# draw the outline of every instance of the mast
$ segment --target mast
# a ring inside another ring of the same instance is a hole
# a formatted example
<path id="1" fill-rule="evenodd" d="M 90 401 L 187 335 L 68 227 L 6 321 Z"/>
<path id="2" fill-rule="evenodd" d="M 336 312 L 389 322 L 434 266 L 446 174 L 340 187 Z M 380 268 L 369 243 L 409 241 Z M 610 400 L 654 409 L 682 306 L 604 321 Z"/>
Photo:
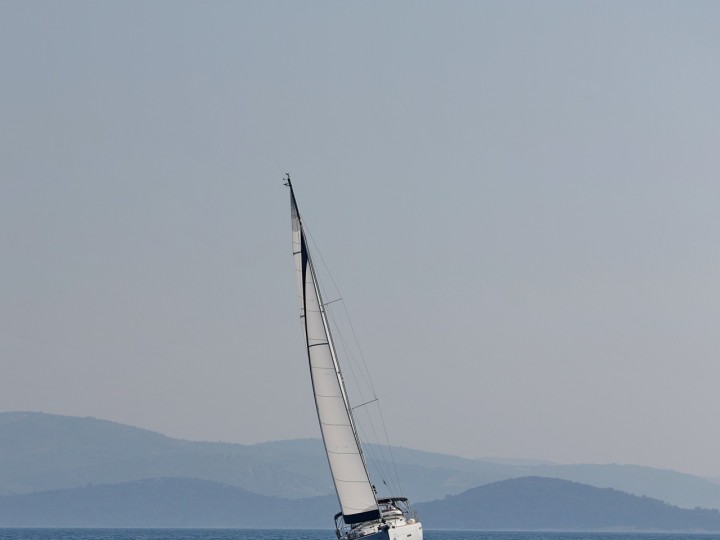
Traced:
<path id="1" fill-rule="evenodd" d="M 308 247 L 289 174 L 287 174 L 285 185 L 290 188 L 293 241 L 293 255 L 295 262 L 302 323 L 304 331 L 316 408 L 324 444 L 333 480 L 345 523 L 352 524 L 381 518 L 380 512 L 374 490 L 370 480 L 340 368 L 317 278 Z"/>

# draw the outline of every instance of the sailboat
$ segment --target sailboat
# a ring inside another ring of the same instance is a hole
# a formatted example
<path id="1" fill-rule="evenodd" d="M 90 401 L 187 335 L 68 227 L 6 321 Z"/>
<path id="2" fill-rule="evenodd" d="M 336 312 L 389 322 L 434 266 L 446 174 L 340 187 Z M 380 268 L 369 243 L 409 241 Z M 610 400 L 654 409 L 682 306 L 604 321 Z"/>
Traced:
<path id="1" fill-rule="evenodd" d="M 334 516 L 338 540 L 423 540 L 422 526 L 406 497 L 398 496 L 378 498 L 370 478 L 337 355 L 319 285 L 289 174 L 285 177 L 285 185 L 290 188 L 293 251 L 300 304 L 300 316 L 306 344 L 315 403 L 325 449 L 341 511 Z"/>

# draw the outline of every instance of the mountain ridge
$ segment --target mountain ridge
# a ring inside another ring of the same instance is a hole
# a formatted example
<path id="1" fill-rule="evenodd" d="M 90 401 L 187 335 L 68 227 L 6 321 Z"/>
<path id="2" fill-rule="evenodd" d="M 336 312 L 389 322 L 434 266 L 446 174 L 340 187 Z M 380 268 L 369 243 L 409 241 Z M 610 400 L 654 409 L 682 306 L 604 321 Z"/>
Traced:
<path id="1" fill-rule="evenodd" d="M 328 516 L 332 516 L 338 500 L 333 496 L 298 499 L 286 499 L 255 494 L 237 487 L 206 480 L 182 478 L 154 478 L 120 483 L 95 485 L 17 495 L 0 496 L 0 527 L 146 527 L 150 528 L 179 527 L 215 528 L 222 527 L 277 528 L 303 526 L 320 528 L 327 525 Z"/>
<path id="2" fill-rule="evenodd" d="M 0 412 L 0 494 L 21 493 L 78 487 L 88 484 L 108 484 L 162 477 L 187 477 L 220 482 L 263 495 L 296 498 L 322 496 L 334 493 L 320 439 L 303 439 L 267 442 L 248 445 L 175 439 L 156 432 L 105 420 L 31 412 Z M 656 498 L 686 508 L 720 508 L 720 485 L 692 475 L 633 465 L 507 465 L 394 446 L 392 451 L 405 495 L 417 502 L 437 499 L 488 483 L 530 475 L 559 478 Z M 371 473 L 375 478 L 375 465 L 370 462 Z"/>
<path id="3" fill-rule="evenodd" d="M 423 520 L 437 528 L 446 529 L 520 530 L 615 530 L 672 531 L 687 530 L 720 531 L 720 512 L 716 509 L 682 509 L 652 498 L 633 495 L 610 488 L 601 488 L 559 479 L 530 476 L 488 484 L 440 500 L 415 505 Z"/>
<path id="4" fill-rule="evenodd" d="M 255 494 L 234 486 L 205 480 L 182 478 L 157 478 L 106 485 L 96 485 L 28 494 L 0 496 L 0 527 L 50 527 L 241 528 L 329 528 L 337 508 L 335 495 L 300 499 L 286 499 Z M 444 499 L 414 505 L 425 529 L 511 530 L 662 531 L 720 531 L 720 510 L 681 509 L 647 497 L 639 497 L 608 488 L 603 489 L 564 480 L 535 477 L 524 477 L 484 485 Z"/>

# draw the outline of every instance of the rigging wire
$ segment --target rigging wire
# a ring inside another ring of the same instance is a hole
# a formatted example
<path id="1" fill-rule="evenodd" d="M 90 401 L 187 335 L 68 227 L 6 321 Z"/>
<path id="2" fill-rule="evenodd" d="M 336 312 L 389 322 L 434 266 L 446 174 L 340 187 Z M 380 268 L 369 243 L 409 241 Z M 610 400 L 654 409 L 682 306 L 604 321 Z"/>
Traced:
<path id="1" fill-rule="evenodd" d="M 374 423 L 368 411 L 365 411 L 369 424 L 374 435 L 375 445 L 365 445 L 367 451 L 373 462 L 375 469 L 379 472 L 384 484 L 391 489 L 397 488 L 397 493 L 402 493 L 397 467 L 390 442 L 387 428 L 374 384 L 357 335 L 339 287 L 308 227 L 307 223 L 303 221 L 303 228 L 313 246 L 313 251 L 318 255 L 319 259 L 337 294 L 337 300 L 331 301 L 342 304 L 345 318 L 354 340 L 354 346 L 360 358 L 360 363 L 348 345 L 340 328 L 332 309 L 325 310 L 331 320 L 344 351 L 351 374 L 355 381 L 354 387 L 360 394 L 362 402 L 367 401 L 363 396 L 362 387 L 357 383 L 362 379 L 369 389 L 374 399 L 372 401 L 377 402 L 379 415 L 384 437 L 384 443 L 379 445 L 381 438 L 377 433 Z M 389 474 L 382 468 L 381 461 L 390 464 L 394 474 Z M 365 441 L 369 440 L 362 425 L 357 425 Z M 355 372 L 354 364 L 361 366 L 359 378 Z M 389 455 L 389 459 L 386 458 L 383 447 L 387 448 Z M 375 447 L 380 451 L 381 459 L 376 456 Z M 328 297 L 321 283 L 323 297 Z M 388 480 L 393 486 L 387 484 Z"/>
<path id="2" fill-rule="evenodd" d="M 366 444 L 365 448 L 371 459 L 373 465 L 386 486 L 388 481 L 392 484 L 393 480 L 391 475 L 382 465 L 382 463 L 390 463 L 383 450 L 382 439 L 378 434 L 375 425 L 368 409 L 362 407 L 374 403 L 379 403 L 377 396 L 373 395 L 374 399 L 367 400 L 361 387 L 356 384 L 355 387 L 359 394 L 363 404 L 353 408 L 358 410 L 358 414 L 354 415 L 357 420 L 359 413 L 364 413 L 372 433 L 373 437 L 369 437 L 367 433 L 363 422 L 356 422 L 356 426 L 361 433 L 363 440 L 374 443 L 374 445 Z M 335 316 L 331 313 L 329 317 L 337 331 L 336 334 L 339 338 L 345 357 L 351 360 L 348 364 L 353 378 L 357 379 L 353 365 L 356 361 L 352 352 L 348 346 L 343 334 L 340 330 Z M 376 450 L 380 451 L 380 457 L 378 458 Z M 400 487 L 393 485 L 392 488 Z"/>

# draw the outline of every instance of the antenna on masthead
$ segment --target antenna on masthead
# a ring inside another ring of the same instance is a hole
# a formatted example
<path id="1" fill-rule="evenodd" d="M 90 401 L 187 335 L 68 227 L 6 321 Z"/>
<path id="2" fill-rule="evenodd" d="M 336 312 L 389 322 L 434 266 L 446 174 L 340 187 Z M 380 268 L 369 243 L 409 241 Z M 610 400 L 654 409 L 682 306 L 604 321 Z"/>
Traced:
<path id="1" fill-rule="evenodd" d="M 285 173 L 285 181 L 284 185 L 288 187 L 292 187 L 291 184 L 290 173 Z"/>

